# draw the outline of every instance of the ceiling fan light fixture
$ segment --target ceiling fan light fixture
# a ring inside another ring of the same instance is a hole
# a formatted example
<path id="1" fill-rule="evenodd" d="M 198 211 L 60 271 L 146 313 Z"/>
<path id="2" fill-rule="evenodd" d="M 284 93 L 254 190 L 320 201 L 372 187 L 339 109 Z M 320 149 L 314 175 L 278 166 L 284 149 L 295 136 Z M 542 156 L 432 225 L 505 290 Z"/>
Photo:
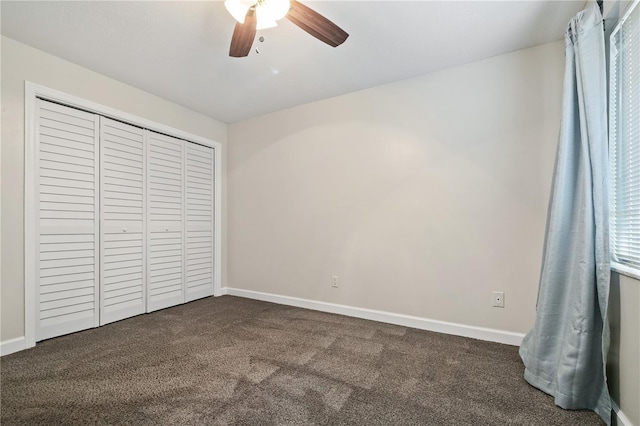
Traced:
<path id="1" fill-rule="evenodd" d="M 291 6 L 290 4 L 290 0 L 258 0 L 256 4 L 256 12 L 259 20 L 263 19 L 266 21 L 277 21 L 285 17 L 289 11 Z"/>
<path id="2" fill-rule="evenodd" d="M 252 3 L 247 1 L 239 0 L 226 0 L 224 3 L 226 9 L 233 17 L 237 21 L 241 24 L 243 24 L 245 20 L 245 17 L 249 9 L 252 5 Z"/>
<path id="3" fill-rule="evenodd" d="M 245 57 L 250 53 L 257 31 L 263 29 L 277 26 L 276 20 L 286 17 L 290 21 L 317 39 L 333 47 L 339 46 L 349 37 L 347 33 L 327 18 L 296 0 L 226 0 L 225 4 L 230 12 L 238 9 L 246 13 L 243 22 L 239 18 L 234 28 L 228 56 L 237 58 Z M 242 6 L 242 10 L 237 6 Z"/>
<path id="4" fill-rule="evenodd" d="M 256 28 L 257 30 L 261 30 L 275 27 L 278 25 L 277 24 L 275 20 L 271 20 L 260 18 L 260 15 L 258 15 L 257 18 Z"/>

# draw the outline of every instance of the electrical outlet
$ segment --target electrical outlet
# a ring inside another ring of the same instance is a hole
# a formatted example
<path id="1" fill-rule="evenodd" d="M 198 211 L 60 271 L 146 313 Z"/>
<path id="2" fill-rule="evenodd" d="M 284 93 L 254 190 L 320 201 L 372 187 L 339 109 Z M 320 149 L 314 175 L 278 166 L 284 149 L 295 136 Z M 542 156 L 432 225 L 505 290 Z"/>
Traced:
<path id="1" fill-rule="evenodd" d="M 334 275 L 333 277 L 332 275 L 331 285 L 332 287 L 337 288 L 338 288 L 338 276 Z"/>
<path id="2" fill-rule="evenodd" d="M 504 308 L 505 306 L 504 298 L 505 296 L 504 292 L 498 291 L 494 291 L 493 294 L 493 307 L 497 307 Z"/>

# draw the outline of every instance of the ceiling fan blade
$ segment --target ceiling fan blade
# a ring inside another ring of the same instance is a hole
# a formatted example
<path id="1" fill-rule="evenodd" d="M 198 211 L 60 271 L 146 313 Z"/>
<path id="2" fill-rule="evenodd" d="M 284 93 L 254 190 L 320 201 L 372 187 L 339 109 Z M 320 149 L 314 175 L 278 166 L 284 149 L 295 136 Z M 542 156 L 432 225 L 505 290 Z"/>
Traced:
<path id="1" fill-rule="evenodd" d="M 256 33 L 256 20 L 255 8 L 251 7 L 247 12 L 244 23 L 236 23 L 231 42 L 229 56 L 234 57 L 246 57 L 250 52 Z"/>
<path id="2" fill-rule="evenodd" d="M 291 0 L 291 8 L 286 17 L 296 25 L 316 38 L 331 46 L 336 47 L 344 42 L 348 38 L 349 34 L 332 22 L 317 12 L 295 0 Z"/>

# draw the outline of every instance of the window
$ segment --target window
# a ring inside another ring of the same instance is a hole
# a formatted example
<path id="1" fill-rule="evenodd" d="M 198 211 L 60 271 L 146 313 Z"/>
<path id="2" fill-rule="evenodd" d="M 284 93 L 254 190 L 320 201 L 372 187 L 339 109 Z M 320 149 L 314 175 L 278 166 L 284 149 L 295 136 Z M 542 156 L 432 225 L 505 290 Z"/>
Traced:
<path id="1" fill-rule="evenodd" d="M 637 0 L 621 20 L 611 35 L 610 52 L 610 101 L 609 112 L 611 207 L 611 250 L 614 269 L 640 276 L 640 8 Z"/>

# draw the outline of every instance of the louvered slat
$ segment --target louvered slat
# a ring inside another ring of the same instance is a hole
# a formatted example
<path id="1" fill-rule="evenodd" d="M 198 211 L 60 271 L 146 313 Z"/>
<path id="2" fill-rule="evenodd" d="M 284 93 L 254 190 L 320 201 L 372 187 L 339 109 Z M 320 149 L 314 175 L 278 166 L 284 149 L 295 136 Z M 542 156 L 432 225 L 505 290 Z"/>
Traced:
<path id="1" fill-rule="evenodd" d="M 184 234 L 183 145 L 185 141 L 148 131 L 147 158 L 147 170 L 148 233 L 147 246 L 148 252 L 147 283 L 147 312 L 183 303 L 185 299 L 183 276 L 184 248 L 183 238 Z M 172 269 L 167 269 L 170 264 Z"/>
<path id="2" fill-rule="evenodd" d="M 143 313 L 146 309 L 145 242 L 145 205 L 144 201 L 145 177 L 145 130 L 136 127 L 102 117 L 101 122 L 101 203 L 102 209 L 101 248 L 101 325 Z"/>
<path id="3" fill-rule="evenodd" d="M 36 328 L 36 341 L 98 326 L 98 233 L 99 217 L 97 193 L 99 184 L 98 167 L 98 117 L 92 114 L 38 99 L 37 145 L 38 149 L 38 215 L 39 257 L 37 261 L 39 272 L 37 297 L 38 313 Z"/>
<path id="4" fill-rule="evenodd" d="M 185 269 L 186 297 L 189 301 L 208 296 L 213 295 L 213 236 L 214 186 L 213 178 L 214 158 L 214 151 L 210 148 L 191 143 L 185 143 L 185 185 L 186 235 L 186 264 Z"/>

